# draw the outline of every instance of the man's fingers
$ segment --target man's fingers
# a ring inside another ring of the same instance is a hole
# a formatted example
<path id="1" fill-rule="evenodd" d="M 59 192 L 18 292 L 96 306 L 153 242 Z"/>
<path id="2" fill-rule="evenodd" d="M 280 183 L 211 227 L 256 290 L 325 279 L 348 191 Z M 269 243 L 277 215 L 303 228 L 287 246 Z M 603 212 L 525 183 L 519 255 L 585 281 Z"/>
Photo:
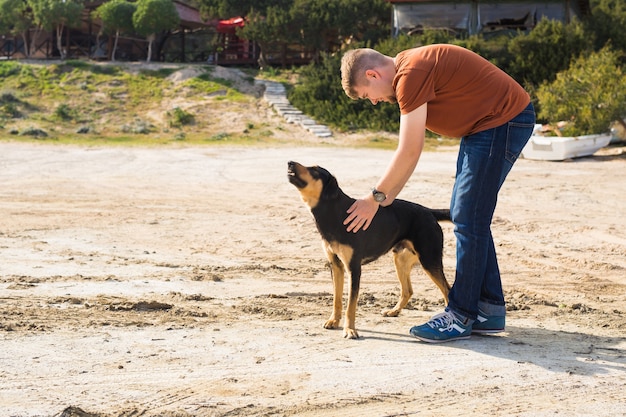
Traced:
<path id="1" fill-rule="evenodd" d="M 357 233 L 360 230 L 362 222 L 360 219 L 355 219 L 350 225 L 348 229 L 346 230 L 349 232 Z"/>
<path id="2" fill-rule="evenodd" d="M 356 200 L 352 205 L 347 211 L 348 215 L 342 224 L 347 225 L 347 231 L 355 233 L 362 229 L 363 230 L 367 230 L 372 220 L 368 214 L 360 212 L 367 211 L 367 204 L 361 204 L 360 200 Z M 359 206 L 363 206 L 360 210 Z"/>

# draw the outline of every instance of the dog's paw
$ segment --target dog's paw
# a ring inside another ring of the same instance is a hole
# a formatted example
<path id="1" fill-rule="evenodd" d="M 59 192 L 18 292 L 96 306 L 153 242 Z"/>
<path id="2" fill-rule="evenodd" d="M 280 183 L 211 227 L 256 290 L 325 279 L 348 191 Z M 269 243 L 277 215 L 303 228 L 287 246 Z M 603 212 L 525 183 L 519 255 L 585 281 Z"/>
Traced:
<path id="1" fill-rule="evenodd" d="M 359 337 L 358 332 L 354 329 L 348 328 L 344 328 L 344 335 L 343 333 L 344 338 L 351 339 L 358 339 Z"/>
<path id="2" fill-rule="evenodd" d="M 382 311 L 382 315 L 385 317 L 397 317 L 399 314 L 401 310 L 399 309 L 391 309 L 389 310 L 384 310 Z"/>
<path id="3" fill-rule="evenodd" d="M 325 322 L 323 327 L 326 329 L 335 329 L 339 328 L 339 320 L 334 319 L 330 319 Z"/>

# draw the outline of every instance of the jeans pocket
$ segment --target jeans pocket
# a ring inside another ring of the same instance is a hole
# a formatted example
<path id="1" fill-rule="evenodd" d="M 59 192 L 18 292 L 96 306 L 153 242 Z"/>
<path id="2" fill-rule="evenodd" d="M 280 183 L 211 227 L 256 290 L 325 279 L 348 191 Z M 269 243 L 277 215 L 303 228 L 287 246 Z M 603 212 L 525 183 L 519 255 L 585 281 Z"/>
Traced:
<path id="1" fill-rule="evenodd" d="M 534 128 L 534 123 L 531 124 L 510 122 L 508 125 L 507 137 L 505 153 L 505 158 L 509 163 L 514 164 L 531 136 Z"/>
<path id="2" fill-rule="evenodd" d="M 536 120 L 536 115 L 534 109 L 533 104 L 529 102 L 528 106 L 524 110 L 508 123 L 507 128 L 507 136 L 505 154 L 505 158 L 511 165 L 515 163 L 529 139 L 534 129 Z"/>

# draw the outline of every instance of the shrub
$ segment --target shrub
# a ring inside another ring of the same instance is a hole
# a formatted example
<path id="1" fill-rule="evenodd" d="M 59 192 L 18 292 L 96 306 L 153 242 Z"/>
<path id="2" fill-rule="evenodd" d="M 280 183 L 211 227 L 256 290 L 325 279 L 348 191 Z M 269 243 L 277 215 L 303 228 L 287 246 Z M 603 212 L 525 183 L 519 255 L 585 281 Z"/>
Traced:
<path id="1" fill-rule="evenodd" d="M 151 123 L 138 119 L 136 119 L 132 124 L 126 124 L 122 125 L 121 130 L 123 133 L 144 134 L 148 134 L 155 128 Z"/>
<path id="2" fill-rule="evenodd" d="M 18 106 L 20 100 L 15 97 L 12 93 L 8 92 L 0 93 L 0 116 L 3 116 L 11 118 L 17 118 L 21 117 L 21 113 Z"/>
<path id="3" fill-rule="evenodd" d="M 95 74 L 112 75 L 117 75 L 122 72 L 121 68 L 119 66 L 111 65 L 92 65 L 91 70 L 91 72 Z"/>
<path id="4" fill-rule="evenodd" d="M 39 128 L 35 127 L 28 127 L 19 132 L 20 137 L 21 136 L 31 136 L 36 138 L 47 137 L 48 137 L 48 134 L 43 130 Z"/>
<path id="5" fill-rule="evenodd" d="M 593 6 L 593 13 L 585 22 L 587 33 L 594 33 L 595 45 L 595 49 L 600 49 L 609 42 L 615 50 L 626 50 L 626 32 L 624 29 L 626 26 L 626 5 L 623 0 L 595 0 Z"/>
<path id="6" fill-rule="evenodd" d="M 68 105 L 64 103 L 57 106 L 54 112 L 54 117 L 57 119 L 65 121 L 72 120 L 75 118 L 76 112 Z"/>
<path id="7" fill-rule="evenodd" d="M 532 85 L 536 86 L 545 81 L 553 81 L 557 73 L 568 68 L 572 57 L 577 57 L 583 52 L 592 50 L 593 40 L 589 33 L 585 32 L 583 25 L 577 21 L 567 24 L 554 20 L 543 18 L 534 29 L 527 34 L 520 35 L 510 40 L 508 48 L 512 60 L 503 69 L 517 80 Z"/>
<path id="8" fill-rule="evenodd" d="M 21 113 L 16 103 L 12 102 L 8 102 L 0 106 L 0 114 L 6 116 L 10 118 L 17 118 L 21 117 Z"/>
<path id="9" fill-rule="evenodd" d="M 384 54 L 390 56 L 394 56 L 401 51 L 419 46 L 424 45 L 426 41 L 424 37 L 417 35 L 410 36 L 405 34 L 402 34 L 395 38 L 389 38 L 378 43 L 374 48 L 375 49 Z"/>
<path id="10" fill-rule="evenodd" d="M 171 127 L 180 127 L 191 124 L 193 123 L 195 119 L 194 115 L 176 106 L 172 111 L 167 113 L 171 117 L 170 124 Z"/>
<path id="11" fill-rule="evenodd" d="M 391 131 L 396 132 L 399 128 L 399 119 L 400 115 L 398 106 L 387 103 L 380 103 L 376 106 L 365 100 L 354 101 L 346 96 L 341 86 L 340 72 L 341 56 L 337 55 L 324 55 L 318 65 L 312 64 L 302 69 L 301 74 L 301 81 L 288 94 L 288 99 L 299 109 L 321 122 L 344 130 L 365 129 Z"/>
<path id="12" fill-rule="evenodd" d="M 12 92 L 3 92 L 1 93 L 0 94 L 0 103 L 14 103 L 19 102 L 19 101 Z"/>
<path id="13" fill-rule="evenodd" d="M 563 134 L 569 136 L 574 136 L 607 132 L 611 122 L 626 117 L 626 80 L 622 69 L 618 64 L 621 55 L 607 46 L 597 52 L 583 55 L 574 61 L 570 68 L 557 74 L 556 79 L 552 82 L 543 83 L 537 91 L 540 107 L 538 117 L 547 119 L 551 124 L 560 121 L 572 122 Z"/>
<path id="14" fill-rule="evenodd" d="M 5 62 L 0 62 L 0 78 L 3 79 L 10 76 L 15 75 L 20 73 L 22 65 L 14 61 L 3 61 Z"/>
<path id="15" fill-rule="evenodd" d="M 473 35 L 463 39 L 455 40 L 453 43 L 475 52 L 499 67 L 508 72 L 508 67 L 514 58 L 509 51 L 509 44 L 513 38 L 510 33 L 505 33 L 497 34 L 497 33 L 486 38 L 482 35 Z M 521 83 L 524 79 L 515 79 Z M 519 34 L 515 36 L 521 36 Z"/>

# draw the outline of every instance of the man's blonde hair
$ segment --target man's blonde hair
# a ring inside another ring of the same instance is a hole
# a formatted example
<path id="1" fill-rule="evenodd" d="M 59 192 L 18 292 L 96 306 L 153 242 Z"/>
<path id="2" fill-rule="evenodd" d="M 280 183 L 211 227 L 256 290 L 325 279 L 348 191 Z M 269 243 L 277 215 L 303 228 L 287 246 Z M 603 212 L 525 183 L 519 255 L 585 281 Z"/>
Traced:
<path id="1" fill-rule="evenodd" d="M 363 86 L 368 84 L 365 73 L 369 69 L 375 68 L 381 66 L 384 62 L 385 56 L 378 51 L 368 48 L 360 48 L 347 51 L 342 57 L 341 66 L 341 72 L 342 86 L 347 96 L 354 100 L 360 99 L 355 89 L 356 87 Z"/>

